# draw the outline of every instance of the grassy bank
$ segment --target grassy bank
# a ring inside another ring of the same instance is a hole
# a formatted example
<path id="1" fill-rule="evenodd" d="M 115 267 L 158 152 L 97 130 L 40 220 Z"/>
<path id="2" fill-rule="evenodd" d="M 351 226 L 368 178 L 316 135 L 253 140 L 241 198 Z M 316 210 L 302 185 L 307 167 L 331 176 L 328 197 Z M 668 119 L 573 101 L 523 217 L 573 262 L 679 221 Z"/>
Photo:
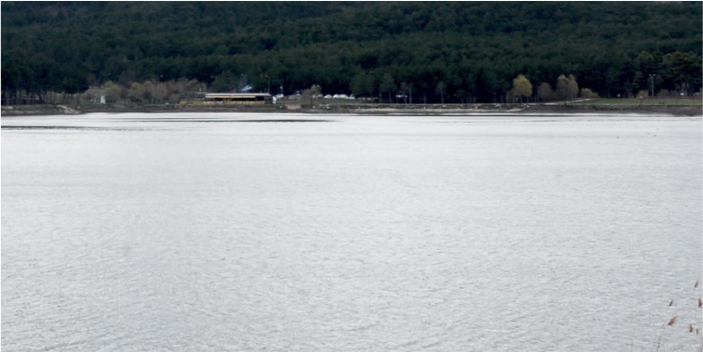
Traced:
<path id="1" fill-rule="evenodd" d="M 674 98 L 670 99 L 645 98 L 643 99 L 632 99 L 600 98 L 586 101 L 576 102 L 575 105 L 618 105 L 641 106 L 703 106 L 703 101 L 700 99 L 691 99 L 687 98 L 679 99 Z"/>
<path id="2" fill-rule="evenodd" d="M 652 100 L 647 104 L 635 104 L 632 100 L 622 99 L 598 99 L 569 105 L 557 104 L 388 104 L 381 104 L 357 102 L 345 100 L 343 104 L 323 100 L 315 101 L 315 106 L 292 104 L 260 105 L 189 106 L 185 105 L 100 105 L 96 104 L 84 105 L 54 105 L 50 104 L 34 105 L 2 106 L 2 116 L 83 114 L 88 113 L 127 113 L 132 112 L 155 113 L 201 112 L 298 113 L 325 114 L 393 114 L 430 115 L 455 114 L 503 114 L 548 113 L 571 114 L 596 113 L 625 114 L 629 113 L 683 116 L 703 116 L 703 105 L 700 101 L 682 100 L 683 104 L 676 104 L 671 100 L 666 100 L 664 104 L 658 104 L 656 100 Z"/>

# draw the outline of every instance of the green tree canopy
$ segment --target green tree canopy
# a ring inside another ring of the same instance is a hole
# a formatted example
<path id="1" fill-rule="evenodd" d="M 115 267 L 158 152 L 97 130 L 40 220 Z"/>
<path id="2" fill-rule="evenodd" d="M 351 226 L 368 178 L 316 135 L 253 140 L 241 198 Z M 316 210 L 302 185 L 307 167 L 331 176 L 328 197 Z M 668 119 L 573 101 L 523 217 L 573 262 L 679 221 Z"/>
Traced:
<path id="1" fill-rule="evenodd" d="M 40 97 L 48 92 L 66 93 L 83 91 L 89 84 L 102 84 L 111 80 L 128 91 L 132 82 L 194 80 L 206 85 L 206 90 L 230 90 L 230 74 L 235 75 L 238 89 L 250 84 L 254 91 L 267 92 L 269 84 L 287 94 L 318 84 L 329 94 L 367 91 L 368 95 L 397 93 L 398 86 L 379 92 L 384 74 L 392 76 L 394 85 L 404 82 L 414 87 L 413 94 L 431 102 L 443 101 L 458 102 L 470 97 L 478 101 L 501 101 L 512 88 L 513 79 L 520 73 L 534 82 L 545 82 L 558 89 L 557 77 L 564 72 L 574 73 L 574 82 L 607 97 L 638 92 L 655 73 L 655 90 L 682 91 L 689 95 L 701 90 L 702 8 L 699 2 L 515 2 L 127 2 L 4 2 L 0 4 L 2 47 L 2 92 L 4 104 L 24 93 Z M 441 93 L 436 90 L 440 80 L 446 86 Z"/>

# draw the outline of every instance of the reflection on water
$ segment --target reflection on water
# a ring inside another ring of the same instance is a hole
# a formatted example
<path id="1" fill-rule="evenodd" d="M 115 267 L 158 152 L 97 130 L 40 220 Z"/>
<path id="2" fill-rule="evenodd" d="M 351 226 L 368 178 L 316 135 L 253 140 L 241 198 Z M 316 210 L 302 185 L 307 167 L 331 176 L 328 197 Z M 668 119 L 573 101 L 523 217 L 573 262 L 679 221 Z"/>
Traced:
<path id="1" fill-rule="evenodd" d="M 697 340 L 687 330 L 697 299 L 693 286 L 701 271 L 701 119 L 697 118 L 579 115 L 568 116 L 387 116 L 194 114 L 130 114 L 2 118 L 2 350 L 244 350 L 547 351 L 654 350 L 661 332 L 661 350 L 689 349 Z M 682 326 L 660 328 L 675 314 Z"/>
<path id="2" fill-rule="evenodd" d="M 74 130 L 97 131 L 129 131 L 150 130 L 154 129 L 132 128 L 122 128 L 98 127 L 76 126 L 62 126 L 40 125 L 9 125 L 7 126 L 2 126 L 2 130 Z"/>

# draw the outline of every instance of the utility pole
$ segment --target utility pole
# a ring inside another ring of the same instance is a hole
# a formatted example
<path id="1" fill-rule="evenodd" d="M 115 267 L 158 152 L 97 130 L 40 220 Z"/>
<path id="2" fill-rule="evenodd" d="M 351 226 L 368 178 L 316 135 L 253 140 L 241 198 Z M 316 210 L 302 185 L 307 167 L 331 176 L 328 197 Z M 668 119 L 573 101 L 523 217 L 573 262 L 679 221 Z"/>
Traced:
<path id="1" fill-rule="evenodd" d="M 650 74 L 651 86 L 651 97 L 654 97 L 654 79 L 656 76 L 656 74 Z"/>
<path id="2" fill-rule="evenodd" d="M 270 78 L 267 74 L 266 76 L 268 85 L 268 93 L 271 94 L 270 85 Z"/>

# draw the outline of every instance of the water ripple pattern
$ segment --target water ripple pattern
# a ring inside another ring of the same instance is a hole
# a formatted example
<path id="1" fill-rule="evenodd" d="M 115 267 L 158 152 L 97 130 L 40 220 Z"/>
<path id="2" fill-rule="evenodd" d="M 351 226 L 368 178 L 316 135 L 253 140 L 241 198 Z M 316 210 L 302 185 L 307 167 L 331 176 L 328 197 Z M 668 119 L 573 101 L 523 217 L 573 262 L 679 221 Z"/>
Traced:
<path id="1" fill-rule="evenodd" d="M 659 342 L 661 351 L 693 351 L 699 341 L 686 328 L 696 322 L 694 281 L 700 276 L 702 259 L 701 119 L 646 116 L 384 116 L 213 114 L 111 114 L 2 118 L 2 351 L 650 351 Z M 663 327 L 674 314 L 680 317 L 677 326 Z"/>

